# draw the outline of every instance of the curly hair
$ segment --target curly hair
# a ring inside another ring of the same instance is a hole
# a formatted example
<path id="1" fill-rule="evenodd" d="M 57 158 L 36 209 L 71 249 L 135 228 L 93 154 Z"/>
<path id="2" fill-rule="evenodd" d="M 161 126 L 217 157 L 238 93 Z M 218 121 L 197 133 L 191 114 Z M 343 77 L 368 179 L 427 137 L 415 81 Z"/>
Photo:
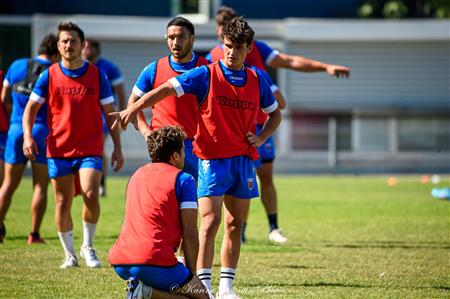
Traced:
<path id="1" fill-rule="evenodd" d="M 51 33 L 43 37 L 38 49 L 38 54 L 40 55 L 45 54 L 43 55 L 51 56 L 59 54 L 57 46 L 57 39 L 55 35 Z"/>
<path id="2" fill-rule="evenodd" d="M 223 40 L 225 37 L 234 42 L 238 44 L 245 44 L 250 45 L 253 41 L 254 33 L 253 29 L 249 26 L 248 22 L 242 17 L 235 17 L 228 23 L 223 27 L 221 36 Z"/>
<path id="3" fill-rule="evenodd" d="M 59 41 L 60 33 L 63 31 L 74 31 L 78 33 L 79 37 L 81 42 L 84 42 L 85 38 L 84 32 L 83 32 L 79 26 L 74 23 L 69 21 L 70 22 L 61 22 L 58 26 L 58 32 L 57 36 Z"/>
<path id="4" fill-rule="evenodd" d="M 226 6 L 221 6 L 218 10 L 215 17 L 216 24 L 222 26 L 226 25 L 229 22 L 234 18 L 237 17 L 237 13 L 232 7 Z"/>
<path id="5" fill-rule="evenodd" d="M 169 162 L 171 155 L 175 152 L 180 153 L 183 149 L 183 142 L 185 138 L 185 134 L 181 128 L 177 126 L 165 126 L 157 130 L 153 131 L 147 139 L 147 143 L 149 155 L 153 162 Z"/>

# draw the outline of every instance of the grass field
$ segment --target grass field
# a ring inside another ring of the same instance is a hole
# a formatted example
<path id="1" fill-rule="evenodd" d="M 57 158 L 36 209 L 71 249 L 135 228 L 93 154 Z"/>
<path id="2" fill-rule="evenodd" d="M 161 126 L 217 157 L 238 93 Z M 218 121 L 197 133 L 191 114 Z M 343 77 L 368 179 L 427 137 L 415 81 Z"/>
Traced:
<path id="1" fill-rule="evenodd" d="M 284 246 L 271 245 L 267 239 L 267 223 L 262 206 L 257 198 L 253 201 L 248 229 L 248 244 L 243 246 L 235 285 L 242 298 L 450 298 L 450 201 L 434 199 L 430 196 L 431 184 L 420 184 L 418 176 L 399 176 L 397 186 L 387 187 L 385 176 L 276 176 L 280 202 L 280 223 L 290 241 Z M 125 298 L 124 284 L 107 264 L 107 253 L 117 236 L 123 219 L 126 178 L 113 177 L 109 179 L 109 196 L 102 199 L 102 212 L 96 238 L 96 247 L 103 264 L 100 269 L 87 269 L 83 263 L 78 269 L 60 270 L 63 254 L 56 232 L 53 220 L 54 203 L 51 194 L 41 234 L 48 241 L 47 245 L 27 246 L 26 239 L 30 225 L 29 207 L 31 182 L 25 178 L 16 194 L 6 219 L 8 234 L 4 243 L 0 245 L 0 298 Z M 81 209 L 81 198 L 77 198 L 72 209 L 75 226 L 75 245 L 78 249 L 82 242 Z M 219 262 L 215 258 L 213 273 L 213 284 L 217 290 Z M 440 185 L 450 185 L 448 177 Z M 216 244 L 216 253 L 220 247 Z"/>

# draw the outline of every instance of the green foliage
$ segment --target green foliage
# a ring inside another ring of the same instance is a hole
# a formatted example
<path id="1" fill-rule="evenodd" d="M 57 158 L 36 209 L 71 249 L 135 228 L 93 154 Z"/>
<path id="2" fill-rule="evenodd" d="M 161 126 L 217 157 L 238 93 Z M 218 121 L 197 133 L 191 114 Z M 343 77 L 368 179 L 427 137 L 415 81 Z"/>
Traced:
<path id="1" fill-rule="evenodd" d="M 279 199 L 279 218 L 280 224 L 289 240 L 285 246 L 277 246 L 268 241 L 268 225 L 262 205 L 258 199 L 253 199 L 247 231 L 248 243 L 243 245 L 236 280 L 236 289 L 246 298 L 450 298 L 450 201 L 434 199 L 430 195 L 430 189 L 436 185 L 421 184 L 418 176 L 398 177 L 395 187 L 387 187 L 385 176 L 314 176 L 275 176 Z M 0 298 L 125 298 L 124 284 L 107 264 L 107 252 L 116 239 L 123 219 L 125 188 L 128 178 L 111 177 L 108 181 L 109 197 L 101 199 L 102 212 L 95 242 L 96 248 L 103 265 L 100 269 L 88 269 L 83 263 L 78 269 L 60 270 L 63 254 L 55 229 L 53 217 L 54 205 L 51 194 L 41 233 L 49 244 L 38 246 L 26 246 L 26 239 L 30 225 L 29 206 L 31 195 L 31 181 L 25 178 L 15 196 L 6 220 L 8 234 L 4 243 L 0 245 Z M 78 249 L 82 241 L 81 211 L 82 203 L 79 197 L 74 200 L 72 211 L 75 229 L 75 245 Z M 213 273 L 213 284 L 216 290 L 218 285 L 219 257 L 221 234 L 219 229 Z M 450 180 L 447 176 L 438 186 L 450 185 Z"/>
<path id="2" fill-rule="evenodd" d="M 421 0 L 417 1 L 397 0 L 367 0 L 362 2 L 358 10 L 358 16 L 362 18 L 416 18 L 420 17 L 433 18 L 450 18 L 450 0 Z"/>

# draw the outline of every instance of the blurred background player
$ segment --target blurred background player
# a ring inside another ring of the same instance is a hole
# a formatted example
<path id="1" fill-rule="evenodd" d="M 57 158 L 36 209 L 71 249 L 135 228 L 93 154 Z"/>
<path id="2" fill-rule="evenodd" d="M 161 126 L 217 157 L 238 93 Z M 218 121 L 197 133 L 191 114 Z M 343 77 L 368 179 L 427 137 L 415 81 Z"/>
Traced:
<path id="1" fill-rule="evenodd" d="M 24 110 L 32 90 L 40 74 L 54 62 L 60 60 L 55 35 L 49 34 L 43 38 L 38 50 L 38 56 L 31 59 L 27 58 L 18 59 L 12 63 L 5 77 L 3 84 L 2 101 L 5 105 L 7 115 L 10 116 L 10 123 L 5 150 L 5 175 L 3 183 L 0 189 L 0 240 L 4 239 L 5 233 L 4 220 L 11 203 L 13 195 L 20 183 L 28 160 L 22 151 L 23 137 L 22 121 Z M 28 237 L 28 244 L 45 243 L 40 236 L 39 231 L 45 212 L 47 203 L 48 177 L 45 141 L 48 133 L 46 104 L 37 115 L 32 133 L 33 137 L 36 141 L 39 152 L 36 157 L 31 163 L 32 171 L 33 194 L 31 206 L 32 223 L 31 232 Z"/>
<path id="2" fill-rule="evenodd" d="M 75 172 L 79 172 L 81 191 L 84 202 L 82 214 L 83 226 L 83 243 L 79 254 L 85 259 L 87 267 L 99 267 L 100 263 L 93 246 L 93 242 L 97 223 L 100 215 L 99 190 L 102 167 L 103 139 L 102 110 L 105 115 L 114 111 L 113 98 L 109 82 L 103 72 L 94 65 L 83 60 L 81 53 L 84 43 L 84 32 L 73 22 L 59 23 L 57 38 L 58 49 L 61 56 L 61 61 L 42 73 L 33 90 L 23 116 L 24 137 L 23 152 L 30 160 L 34 160 L 38 150 L 34 139 L 31 133 L 35 118 L 44 103 L 48 102 L 48 115 L 49 133 L 47 140 L 48 173 L 51 179 L 55 195 L 55 221 L 61 243 L 65 253 L 65 259 L 60 268 L 74 267 L 78 265 L 73 243 L 73 223 L 71 215 L 71 207 L 73 199 L 73 176 Z M 120 135 L 118 130 L 110 130 L 114 146 L 111 159 L 111 164 L 114 170 L 119 171 L 123 165 L 123 159 L 120 141 Z"/>
<path id="3" fill-rule="evenodd" d="M 3 103 L 3 102 L 0 101 L 0 187 L 2 183 L 4 176 L 4 153 L 6 144 L 7 134 L 9 123 L 9 116 L 6 115 L 5 110 Z M 3 85 L 3 73 L 1 69 L 0 72 L 0 96 L 1 98 L 1 94 Z"/>
<path id="4" fill-rule="evenodd" d="M 198 66 L 205 65 L 209 63 L 204 57 L 201 57 L 192 51 L 195 38 L 195 33 L 193 24 L 188 20 L 182 17 L 176 17 L 167 24 L 166 31 L 166 39 L 168 48 L 171 54 L 167 56 L 152 62 L 146 66 L 139 76 L 134 86 L 128 102 L 133 103 L 146 93 L 166 82 L 172 78 Z M 168 97 L 163 101 L 157 104 L 152 107 L 152 118 L 149 126 L 142 111 L 138 117 L 138 126 L 139 130 L 146 140 L 152 131 L 166 125 L 177 125 L 181 127 L 186 134 L 185 145 L 185 161 L 183 171 L 192 175 L 197 181 L 198 175 L 198 159 L 194 154 L 192 150 L 192 144 L 197 128 L 197 99 L 194 95 L 186 94 L 179 98 L 174 95 Z"/>
<path id="5" fill-rule="evenodd" d="M 265 43 L 255 39 L 252 45 L 252 49 L 245 60 L 245 64 L 267 71 L 267 67 L 278 68 L 284 68 L 304 72 L 325 72 L 331 76 L 342 77 L 348 77 L 350 74 L 350 68 L 343 66 L 330 64 L 306 58 L 302 56 L 285 54 L 275 50 Z M 257 174 L 260 180 L 261 198 L 266 211 L 269 223 L 269 239 L 274 242 L 279 243 L 285 243 L 287 239 L 279 228 L 278 223 L 277 194 L 273 179 L 273 162 L 275 158 L 275 144 L 273 139 L 268 139 L 269 144 L 259 147 L 260 161 L 257 165 Z M 223 6 L 216 12 L 216 31 L 219 38 L 220 38 L 223 27 L 237 15 L 236 11 L 232 8 L 227 6 Z M 213 62 L 220 60 L 223 56 L 223 44 L 219 44 L 210 51 L 206 58 Z M 257 119 L 258 132 L 264 123 L 266 116 L 260 113 Z M 266 152 L 267 148 L 272 150 Z M 245 231 L 243 233 L 245 237 Z"/>
<path id="6" fill-rule="evenodd" d="M 100 56 L 101 54 L 101 47 L 99 41 L 88 37 L 85 41 L 85 45 L 82 52 L 83 58 L 96 66 L 105 73 L 111 85 L 115 99 L 115 103 L 116 109 L 121 110 L 126 108 L 124 81 L 119 68 L 112 62 Z M 103 155 L 103 169 L 100 187 L 100 196 L 106 196 L 106 185 L 107 165 L 107 161 L 105 153 Z M 108 133 L 108 128 L 105 120 L 103 120 L 105 141 Z"/>
<path id="7" fill-rule="evenodd" d="M 258 189 L 254 167 L 254 161 L 258 155 L 256 147 L 262 145 L 277 128 L 281 120 L 281 113 L 266 80 L 260 80 L 259 72 L 244 66 L 244 60 L 251 46 L 254 32 L 243 18 L 235 18 L 224 27 L 221 37 L 225 47 L 223 59 L 216 63 L 199 67 L 173 78 L 143 96 L 136 102 L 128 106 L 126 110 L 110 114 L 117 118 L 113 126 L 121 125 L 125 129 L 130 121 L 134 121 L 139 111 L 155 104 L 166 97 L 175 94 L 179 97 L 187 93 L 196 94 L 198 101 L 198 128 L 194 143 L 194 152 L 199 158 L 199 174 L 197 196 L 199 200 L 201 220 L 199 238 L 199 254 L 197 264 L 197 274 L 211 294 L 211 273 L 214 256 L 214 245 L 217 232 L 221 222 L 222 209 L 224 205 L 224 235 L 221 252 L 221 275 L 219 287 L 218 298 L 240 298 L 233 292 L 233 284 L 240 253 L 242 226 L 249 207 L 250 199 L 258 196 Z M 262 131 L 257 136 L 255 125 L 257 114 L 261 108 L 269 115 Z"/>
<path id="8" fill-rule="evenodd" d="M 208 298 L 207 291 L 201 282 L 195 275 L 197 258 L 199 245 L 197 223 L 197 211 L 198 207 L 195 181 L 191 175 L 181 170 L 184 165 L 184 133 L 180 127 L 166 126 L 152 132 L 147 138 L 148 151 L 152 161 L 141 167 L 132 175 L 127 186 L 126 199 L 125 219 L 118 239 L 109 252 L 109 260 L 118 276 L 128 281 L 127 298 L 137 298 L 140 294 L 144 298 L 152 298 L 151 293 L 157 298 L 162 298 L 170 292 L 177 299 L 176 293 L 180 293 L 189 298 Z M 185 265 L 177 261 L 173 250 L 179 246 L 182 237 L 185 256 Z"/>

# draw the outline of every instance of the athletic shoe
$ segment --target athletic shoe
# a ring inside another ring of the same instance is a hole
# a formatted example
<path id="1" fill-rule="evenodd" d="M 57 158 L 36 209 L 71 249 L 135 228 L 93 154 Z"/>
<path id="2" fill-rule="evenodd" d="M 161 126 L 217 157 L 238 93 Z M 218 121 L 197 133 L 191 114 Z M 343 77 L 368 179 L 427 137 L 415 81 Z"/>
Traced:
<path id="1" fill-rule="evenodd" d="M 127 291 L 126 298 L 129 299 L 150 299 L 152 295 L 152 288 L 148 286 L 143 284 L 141 280 L 136 280 L 133 276 L 126 281 L 126 293 Z"/>
<path id="2" fill-rule="evenodd" d="M 286 242 L 287 240 L 287 239 L 282 232 L 282 230 L 280 229 L 274 229 L 270 232 L 269 236 L 269 240 L 273 242 L 281 244 Z"/>
<path id="3" fill-rule="evenodd" d="M 221 294 L 218 294 L 216 298 L 217 299 L 241 299 L 241 297 L 236 294 L 232 291 L 231 290 L 226 292 L 225 292 Z"/>
<path id="4" fill-rule="evenodd" d="M 34 237 L 36 236 L 32 236 L 34 235 L 30 233 L 28 237 L 27 243 L 29 244 L 27 245 L 38 244 L 46 244 L 45 240 L 43 240 L 40 236 Z"/>
<path id="5" fill-rule="evenodd" d="M 63 264 L 60 265 L 60 268 L 63 269 L 77 267 L 78 265 L 78 261 L 75 255 L 71 254 L 67 256 L 66 257 L 63 263 Z"/>
<path id="6" fill-rule="evenodd" d="M 102 197 L 106 197 L 106 188 L 104 186 L 100 186 L 99 189 L 99 195 Z"/>
<path id="7" fill-rule="evenodd" d="M 92 268 L 96 268 L 100 267 L 100 261 L 96 255 L 95 250 L 91 247 L 81 247 L 80 252 L 81 257 L 84 258 L 87 266 Z"/>
<path id="8" fill-rule="evenodd" d="M 4 224 L 2 223 L 0 227 L 0 243 L 3 243 L 3 239 L 5 238 L 6 234 L 6 228 Z"/>

